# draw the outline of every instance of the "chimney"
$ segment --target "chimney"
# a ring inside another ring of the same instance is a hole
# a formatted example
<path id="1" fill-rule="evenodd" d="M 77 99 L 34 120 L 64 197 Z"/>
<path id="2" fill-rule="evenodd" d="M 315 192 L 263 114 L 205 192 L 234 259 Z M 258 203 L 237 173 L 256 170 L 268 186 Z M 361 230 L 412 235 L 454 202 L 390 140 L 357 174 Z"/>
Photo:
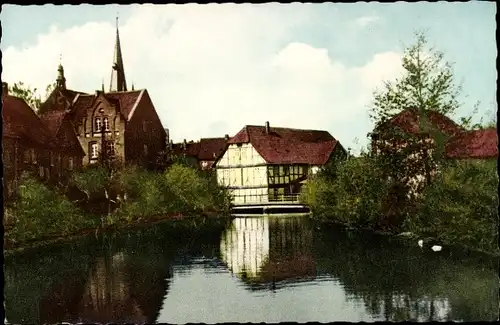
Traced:
<path id="1" fill-rule="evenodd" d="M 227 134 L 226 133 L 224 137 L 225 141 L 228 141 L 229 139 L 229 135 Z"/>
<path id="2" fill-rule="evenodd" d="M 172 150 L 173 146 L 173 140 L 170 140 L 169 145 L 169 149 Z"/>
<path id="3" fill-rule="evenodd" d="M 187 141 L 185 138 L 183 141 L 183 149 L 186 150 L 187 148 Z"/>
<path id="4" fill-rule="evenodd" d="M 7 95 L 9 94 L 8 87 L 8 83 L 6 82 L 2 82 L 2 97 Z"/>
<path id="5" fill-rule="evenodd" d="M 269 134 L 270 132 L 270 126 L 269 121 L 266 121 L 265 124 L 265 130 L 266 134 Z"/>

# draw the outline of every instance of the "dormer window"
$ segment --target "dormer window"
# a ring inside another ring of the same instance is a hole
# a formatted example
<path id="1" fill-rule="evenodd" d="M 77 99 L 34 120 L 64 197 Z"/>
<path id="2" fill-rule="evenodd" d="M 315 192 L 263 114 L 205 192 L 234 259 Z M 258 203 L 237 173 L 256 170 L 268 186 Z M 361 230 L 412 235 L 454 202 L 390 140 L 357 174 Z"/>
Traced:
<path id="1" fill-rule="evenodd" d="M 103 120 L 103 124 L 105 132 L 106 131 L 110 131 L 109 122 L 108 117 L 104 117 Z"/>
<path id="2" fill-rule="evenodd" d="M 101 119 L 100 117 L 96 117 L 95 120 L 95 132 L 100 132 L 102 129 L 102 124 Z"/>

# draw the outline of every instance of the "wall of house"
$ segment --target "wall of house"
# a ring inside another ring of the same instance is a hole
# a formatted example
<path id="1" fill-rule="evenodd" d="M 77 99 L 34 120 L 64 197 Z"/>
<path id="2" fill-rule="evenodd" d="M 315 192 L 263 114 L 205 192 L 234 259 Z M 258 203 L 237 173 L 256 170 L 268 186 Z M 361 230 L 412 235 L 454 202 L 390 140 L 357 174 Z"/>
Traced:
<path id="1" fill-rule="evenodd" d="M 104 132 L 104 136 L 115 143 L 115 156 L 123 159 L 125 155 L 124 137 L 125 131 L 125 120 L 116 107 L 111 105 L 101 94 L 96 100 L 93 106 L 88 109 L 85 116 L 79 121 L 74 121 L 76 132 L 80 143 L 85 153 L 85 158 L 82 163 L 86 165 L 97 161 L 97 158 L 91 156 L 90 148 L 92 143 L 97 143 L 99 152 L 103 149 L 101 147 L 102 141 L 102 132 L 96 129 L 95 122 L 96 118 L 101 118 L 101 123 L 106 116 L 109 122 L 109 132 Z"/>
<path id="2" fill-rule="evenodd" d="M 231 144 L 223 155 L 216 164 L 217 179 L 219 184 L 229 188 L 232 194 L 234 204 L 255 203 L 259 202 L 263 203 L 268 202 L 268 191 L 267 166 L 265 161 L 250 143 L 238 145 L 236 144 Z"/>
<path id="3" fill-rule="evenodd" d="M 158 158 L 159 154 L 166 149 L 166 132 L 157 114 L 153 104 L 147 92 L 145 90 L 132 117 L 126 124 L 125 139 L 125 158 L 127 163 L 131 163 L 150 166 L 154 164 Z"/>

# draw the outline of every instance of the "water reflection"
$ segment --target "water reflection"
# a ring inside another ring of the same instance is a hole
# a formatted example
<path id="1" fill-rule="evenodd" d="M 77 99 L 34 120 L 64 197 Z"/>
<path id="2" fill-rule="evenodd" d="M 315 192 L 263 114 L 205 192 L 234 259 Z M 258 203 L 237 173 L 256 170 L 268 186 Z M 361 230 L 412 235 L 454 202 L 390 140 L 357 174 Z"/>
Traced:
<path id="1" fill-rule="evenodd" d="M 221 257 L 231 271 L 249 284 L 262 284 L 272 282 L 275 286 L 278 281 L 297 279 L 303 280 L 316 275 L 315 261 L 312 252 L 312 229 L 301 217 L 291 217 L 285 218 L 279 217 L 259 216 L 257 217 L 241 217 L 234 219 L 231 225 L 224 233 L 221 240 Z"/>
<path id="2" fill-rule="evenodd" d="M 198 322 L 213 323 L 225 322 L 338 321 L 431 321 L 490 321 L 498 319 L 499 287 L 497 271 L 498 260 L 450 252 L 423 252 L 416 246 L 385 237 L 348 233 L 331 229 L 320 229 L 304 218 L 267 216 L 255 218 L 236 218 L 226 227 L 192 229 L 192 225 L 181 229 L 157 226 L 96 239 L 92 237 L 76 242 L 42 249 L 7 258 L 5 268 L 5 283 L 6 317 L 11 323 L 57 323 L 61 322 L 106 323 L 114 322 L 143 323 L 165 322 L 174 323 Z"/>

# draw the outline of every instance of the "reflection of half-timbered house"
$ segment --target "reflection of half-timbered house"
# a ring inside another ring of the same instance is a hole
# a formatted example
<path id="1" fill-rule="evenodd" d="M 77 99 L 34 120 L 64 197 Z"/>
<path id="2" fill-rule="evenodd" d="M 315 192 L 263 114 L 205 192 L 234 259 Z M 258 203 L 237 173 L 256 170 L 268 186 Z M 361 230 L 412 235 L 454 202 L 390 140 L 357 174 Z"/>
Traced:
<path id="1" fill-rule="evenodd" d="M 237 218 L 233 220 L 232 226 L 223 235 L 221 241 L 221 252 L 222 258 L 232 273 L 238 276 L 250 284 L 256 284 L 298 278 L 314 277 L 316 273 L 316 264 L 312 253 L 313 237 L 311 227 L 300 218 L 293 217 L 279 218 L 261 217 L 257 218 Z"/>
<path id="2" fill-rule="evenodd" d="M 346 151 L 336 139 L 326 131 L 293 129 L 287 128 L 271 128 L 267 121 L 265 126 L 246 126 L 232 138 L 228 142 L 228 146 L 224 153 L 215 163 L 219 184 L 232 190 L 234 204 L 263 203 L 273 201 L 294 200 L 300 192 L 301 186 L 311 173 L 315 173 L 329 161 L 347 156 Z"/>

